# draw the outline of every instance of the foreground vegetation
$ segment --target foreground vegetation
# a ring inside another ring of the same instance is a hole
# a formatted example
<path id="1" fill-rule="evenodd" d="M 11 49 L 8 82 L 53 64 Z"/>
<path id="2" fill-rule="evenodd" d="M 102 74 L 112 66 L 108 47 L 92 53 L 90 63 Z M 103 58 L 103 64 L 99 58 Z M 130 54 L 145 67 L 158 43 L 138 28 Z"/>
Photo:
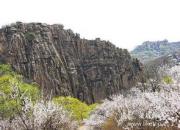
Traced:
<path id="1" fill-rule="evenodd" d="M 23 77 L 12 71 L 11 67 L 8 65 L 2 65 L 1 63 L 0 68 L 0 129 L 25 130 L 23 129 L 29 130 L 42 129 L 47 130 L 52 129 L 57 130 L 55 129 L 71 130 L 76 129 L 83 119 L 88 118 L 89 115 L 93 108 L 95 108 L 96 104 L 88 105 L 72 97 L 55 97 L 51 100 L 44 100 L 38 87 L 40 87 L 34 83 L 30 84 L 24 82 Z"/>
<path id="2" fill-rule="evenodd" d="M 176 66 L 172 68 L 161 68 L 154 79 L 150 79 L 143 83 L 140 83 L 136 86 L 126 93 L 120 94 L 112 97 L 112 100 L 104 100 L 102 104 L 98 105 L 96 104 L 88 105 L 72 97 L 54 97 L 48 100 L 44 100 L 39 89 L 39 86 L 35 83 L 30 84 L 25 82 L 22 76 L 12 71 L 10 66 L 1 64 L 0 67 L 0 129 L 6 130 L 77 130 L 80 125 L 84 124 L 88 130 L 111 130 L 140 130 L 138 129 L 147 130 L 178 130 L 180 126 L 180 66 Z"/>

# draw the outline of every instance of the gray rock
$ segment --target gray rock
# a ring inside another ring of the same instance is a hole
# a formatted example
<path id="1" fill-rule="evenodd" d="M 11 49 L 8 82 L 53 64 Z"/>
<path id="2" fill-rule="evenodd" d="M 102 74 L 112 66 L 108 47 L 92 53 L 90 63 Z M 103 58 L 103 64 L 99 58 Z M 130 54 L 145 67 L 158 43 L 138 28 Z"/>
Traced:
<path id="1" fill-rule="evenodd" d="M 12 30 L 5 32 L 6 28 L 0 31 L 0 53 L 1 57 L 0 59 L 12 65 L 15 70 L 20 73 L 28 79 L 32 80 L 38 83 L 45 94 L 62 95 L 66 96 L 69 95 L 80 99 L 89 103 L 97 102 L 113 94 L 119 93 L 122 89 L 126 89 L 130 88 L 136 84 L 141 78 L 142 74 L 142 66 L 140 62 L 131 58 L 127 50 L 120 49 L 116 47 L 108 41 L 101 41 L 100 39 L 92 40 L 81 39 L 77 34 L 74 34 L 72 30 L 64 30 L 62 25 L 50 25 L 35 23 L 28 24 L 23 24 L 24 31 L 18 31 L 14 34 L 11 33 Z M 27 40 L 25 34 L 31 33 L 35 36 L 34 40 Z"/>

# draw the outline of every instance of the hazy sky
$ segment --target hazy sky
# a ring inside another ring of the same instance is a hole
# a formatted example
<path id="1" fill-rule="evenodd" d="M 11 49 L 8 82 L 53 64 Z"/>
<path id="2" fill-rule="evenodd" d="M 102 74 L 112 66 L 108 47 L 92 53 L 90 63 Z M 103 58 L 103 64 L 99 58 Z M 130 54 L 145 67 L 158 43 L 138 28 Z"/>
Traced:
<path id="1" fill-rule="evenodd" d="M 16 21 L 29 22 L 44 22 L 50 24 L 59 23 L 63 24 L 67 28 L 71 28 L 75 32 L 80 33 L 82 38 L 93 39 L 99 36 L 101 39 L 108 40 L 120 47 L 131 49 L 144 41 L 151 40 L 162 40 L 166 38 L 170 41 L 180 41 L 180 0 L 0 0 L 0 25 L 5 25 Z"/>

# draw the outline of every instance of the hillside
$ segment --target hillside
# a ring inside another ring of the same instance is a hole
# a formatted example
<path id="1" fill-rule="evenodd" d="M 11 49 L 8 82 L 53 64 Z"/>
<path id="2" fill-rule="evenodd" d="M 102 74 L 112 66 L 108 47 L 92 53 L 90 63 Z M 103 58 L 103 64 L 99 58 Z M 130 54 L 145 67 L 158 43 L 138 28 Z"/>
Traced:
<path id="1" fill-rule="evenodd" d="M 52 95 L 60 95 L 65 96 L 69 95 L 90 103 L 96 102 L 111 95 L 119 92 L 123 89 L 128 89 L 137 83 L 141 79 L 142 73 L 142 64 L 136 59 L 132 58 L 127 50 L 118 48 L 108 41 L 103 41 L 98 38 L 94 40 L 81 39 L 79 34 L 75 34 L 71 29 L 67 30 L 63 29 L 63 25 L 49 25 L 41 23 L 28 23 L 16 22 L 18 23 L 3 27 L 0 31 L 0 61 L 3 63 L 7 63 L 11 65 L 15 71 L 21 74 L 29 80 L 38 83 L 45 94 Z"/>
<path id="2" fill-rule="evenodd" d="M 150 66 L 161 66 L 161 67 L 165 65 L 168 65 L 170 67 L 174 67 L 172 66 L 179 65 L 180 63 L 180 52 L 173 52 L 175 53 L 171 53 L 167 55 L 162 56 L 146 63 L 146 67 L 147 65 Z"/>
<path id="3" fill-rule="evenodd" d="M 166 40 L 162 40 L 164 41 L 152 41 L 154 42 L 148 41 L 144 42 L 143 44 L 138 46 L 132 51 L 131 50 L 131 55 L 134 57 L 138 58 L 141 62 L 145 63 L 149 61 L 153 60 L 162 56 L 164 56 L 172 53 L 177 52 L 180 50 L 180 42 L 169 42 Z"/>

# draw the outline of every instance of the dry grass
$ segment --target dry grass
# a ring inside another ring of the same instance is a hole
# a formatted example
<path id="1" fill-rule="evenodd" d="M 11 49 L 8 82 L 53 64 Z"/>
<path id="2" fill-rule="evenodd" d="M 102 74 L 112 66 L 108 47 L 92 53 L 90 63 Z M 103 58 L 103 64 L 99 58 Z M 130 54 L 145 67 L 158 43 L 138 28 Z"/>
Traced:
<path id="1" fill-rule="evenodd" d="M 102 127 L 102 130 L 124 130 L 119 128 L 117 123 L 113 118 L 109 118 L 104 124 Z"/>

